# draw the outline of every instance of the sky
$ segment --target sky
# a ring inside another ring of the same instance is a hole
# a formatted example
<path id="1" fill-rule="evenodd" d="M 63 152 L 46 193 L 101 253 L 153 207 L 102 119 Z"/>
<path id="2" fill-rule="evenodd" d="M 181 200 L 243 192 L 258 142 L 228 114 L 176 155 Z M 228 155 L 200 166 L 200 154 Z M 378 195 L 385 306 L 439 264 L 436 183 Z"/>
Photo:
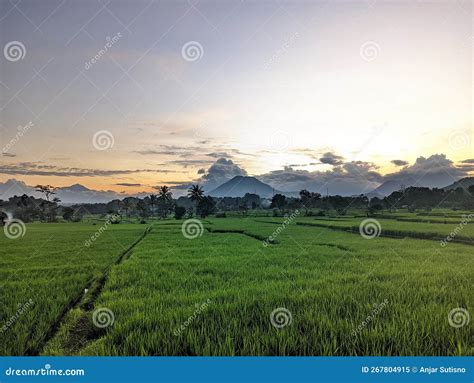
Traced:
<path id="1" fill-rule="evenodd" d="M 376 187 L 388 179 L 422 178 L 427 172 L 447 174 L 453 180 L 473 173 L 473 9 L 471 1 L 410 2 L 406 1 L 124 1 L 72 0 L 0 1 L 0 133 L 0 183 L 13 178 L 29 185 L 44 184 L 63 186 L 79 183 L 93 189 L 130 193 L 147 192 L 161 184 L 173 185 L 178 192 L 192 182 L 203 183 L 209 190 L 233 175 L 252 175 L 282 190 L 318 189 L 334 178 L 351 181 L 343 193 L 356 193 Z"/>

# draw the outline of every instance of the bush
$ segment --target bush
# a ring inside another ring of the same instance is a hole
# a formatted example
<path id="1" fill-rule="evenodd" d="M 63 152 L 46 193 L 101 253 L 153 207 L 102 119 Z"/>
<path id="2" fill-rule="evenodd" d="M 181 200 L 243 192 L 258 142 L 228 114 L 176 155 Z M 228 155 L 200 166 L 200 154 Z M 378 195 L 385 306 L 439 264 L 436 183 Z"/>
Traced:
<path id="1" fill-rule="evenodd" d="M 215 215 L 216 218 L 226 218 L 226 213 L 224 212 L 217 212 Z"/>
<path id="2" fill-rule="evenodd" d="M 186 213 L 186 208 L 185 208 L 181 206 L 175 206 L 175 212 L 174 210 L 175 218 L 176 219 L 182 219 Z"/>
<path id="3" fill-rule="evenodd" d="M 107 220 L 112 224 L 119 224 L 122 220 L 122 219 L 121 215 L 120 215 L 116 213 L 108 215 Z"/>

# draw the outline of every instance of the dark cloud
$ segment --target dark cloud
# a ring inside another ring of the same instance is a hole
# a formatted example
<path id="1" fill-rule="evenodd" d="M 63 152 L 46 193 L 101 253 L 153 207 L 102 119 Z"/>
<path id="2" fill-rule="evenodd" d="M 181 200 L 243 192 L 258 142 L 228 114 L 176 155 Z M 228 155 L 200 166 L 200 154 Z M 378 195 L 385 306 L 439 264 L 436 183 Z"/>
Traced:
<path id="1" fill-rule="evenodd" d="M 311 162 L 313 163 L 299 164 L 291 164 L 287 166 L 294 168 L 292 167 L 302 167 L 318 165 L 321 163 L 317 162 Z"/>
<path id="2" fill-rule="evenodd" d="M 457 168 L 462 170 L 463 171 L 467 173 L 472 172 L 474 171 L 474 163 L 472 164 L 462 164 L 457 167 Z"/>
<path id="3" fill-rule="evenodd" d="M 165 164 L 171 164 L 183 166 L 185 168 L 189 167 L 190 166 L 204 166 L 208 165 L 212 163 L 212 160 L 197 160 L 186 159 L 182 160 L 177 160 L 169 161 Z"/>
<path id="4" fill-rule="evenodd" d="M 1 154 L 5 157 L 9 157 L 11 158 L 16 157 L 16 155 L 11 153 L 4 152 Z"/>
<path id="5" fill-rule="evenodd" d="M 296 192 L 302 189 L 306 189 L 324 194 L 328 191 L 330 194 L 351 195 L 365 193 L 370 191 L 379 185 L 382 180 L 382 175 L 377 172 L 377 167 L 374 163 L 359 161 L 345 162 L 339 166 L 334 166 L 331 170 L 325 171 L 318 171 L 296 170 L 288 166 L 281 170 L 277 170 L 257 177 L 262 181 L 269 184 L 276 189 L 289 192 L 291 191 Z"/>
<path id="6" fill-rule="evenodd" d="M 232 161 L 232 160 L 224 158 L 220 158 L 215 162 L 213 163 L 205 173 L 198 181 L 203 187 L 207 192 L 212 190 L 236 176 L 246 176 L 247 172 Z"/>
<path id="7" fill-rule="evenodd" d="M 384 177 L 384 181 L 394 181 L 409 186 L 444 187 L 463 177 L 467 176 L 470 169 L 461 166 L 457 166 L 443 154 L 435 154 L 426 158 L 424 157 L 418 157 L 413 165 L 407 166 L 397 172 L 389 174 Z"/>
<path id="8" fill-rule="evenodd" d="M 257 177 L 278 190 L 287 191 L 298 191 L 304 188 L 324 194 L 328 192 L 332 194 L 353 195 L 370 192 L 386 181 L 392 181 L 409 186 L 443 187 L 460 178 L 467 176 L 469 172 L 474 171 L 474 160 L 464 160 L 461 165 L 457 166 L 443 154 L 436 154 L 426 158 L 422 157 L 417 158 L 414 164 L 410 166 L 406 161 L 398 160 L 394 163 L 404 167 L 398 171 L 384 176 L 379 173 L 377 165 L 371 162 L 359 161 L 351 161 L 345 162 L 341 156 L 331 152 L 327 152 L 322 155 L 319 163 L 311 163 L 310 165 L 325 163 L 333 165 L 332 170 L 322 171 L 309 171 L 296 168 L 301 165 L 286 166 L 281 170 L 275 170 Z M 232 178 L 238 175 L 247 175 L 246 171 L 229 159 L 220 158 L 205 172 L 202 167 L 197 174 L 205 174 L 194 183 L 200 183 L 209 191 Z M 187 189 L 191 183 L 182 183 L 173 187 L 179 189 Z"/>
<path id="9" fill-rule="evenodd" d="M 468 159 L 461 161 L 461 163 L 466 164 L 474 164 L 474 159 Z"/>
<path id="10" fill-rule="evenodd" d="M 229 153 L 225 152 L 212 152 L 205 155 L 214 158 L 227 158 L 232 157 Z"/>
<path id="11" fill-rule="evenodd" d="M 344 163 L 344 159 L 343 157 L 330 152 L 325 152 L 319 159 L 323 164 L 338 165 L 340 165 Z"/>
<path id="12" fill-rule="evenodd" d="M 159 149 L 144 149 L 133 151 L 135 153 L 142 155 L 174 155 L 176 156 L 191 155 L 195 153 L 207 149 L 201 148 L 203 147 L 188 146 L 164 145 L 159 145 Z"/>
<path id="13" fill-rule="evenodd" d="M 143 155 L 157 155 L 162 154 L 162 151 L 147 149 L 145 150 L 141 150 L 133 151 L 133 153 L 135 153 Z"/>
<path id="14" fill-rule="evenodd" d="M 395 159 L 390 162 L 397 166 L 403 166 L 408 165 L 408 162 L 407 161 Z"/>
<path id="15" fill-rule="evenodd" d="M 212 159 L 227 158 L 231 158 L 237 155 L 254 157 L 256 155 L 241 152 L 237 149 L 218 146 L 212 146 L 208 147 L 202 146 L 188 146 L 166 145 L 159 145 L 158 148 L 147 148 L 131 152 L 145 156 L 162 155 L 173 156 L 188 159 L 184 162 L 180 161 L 175 164 L 187 166 L 195 164 L 207 165 L 213 162 L 210 160 L 196 160 L 196 157 L 200 157 L 204 156 L 214 158 Z M 202 141 L 202 145 L 207 142 Z"/>
<path id="16" fill-rule="evenodd" d="M 197 183 L 195 182 L 182 182 L 184 183 L 177 184 L 172 186 L 172 189 L 177 190 L 186 190 L 190 188 L 191 186 L 192 185 Z M 182 194 L 181 192 L 180 194 Z"/>
<path id="17" fill-rule="evenodd" d="M 142 169 L 111 170 L 89 169 L 69 167 L 69 168 L 39 163 L 27 162 L 21 162 L 21 163 L 5 165 L 0 165 L 0 174 L 19 175 L 57 176 L 58 177 L 104 177 L 128 174 L 143 173 L 168 173 L 175 172 L 170 170 Z"/>
<path id="18" fill-rule="evenodd" d="M 205 174 L 205 172 L 206 172 L 204 168 L 200 168 L 199 170 L 198 168 L 197 174 Z"/>
<path id="19" fill-rule="evenodd" d="M 142 184 L 138 183 L 116 183 L 115 185 L 119 186 L 134 187 L 143 186 Z"/>

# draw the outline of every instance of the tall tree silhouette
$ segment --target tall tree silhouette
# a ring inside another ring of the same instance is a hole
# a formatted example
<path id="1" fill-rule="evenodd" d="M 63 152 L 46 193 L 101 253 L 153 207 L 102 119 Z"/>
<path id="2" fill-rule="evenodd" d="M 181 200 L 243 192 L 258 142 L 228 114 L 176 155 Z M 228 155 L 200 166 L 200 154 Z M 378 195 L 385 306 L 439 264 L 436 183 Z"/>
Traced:
<path id="1" fill-rule="evenodd" d="M 188 190 L 188 196 L 192 201 L 197 202 L 198 202 L 204 198 L 204 191 L 202 187 L 198 185 L 191 185 L 191 186 Z"/>

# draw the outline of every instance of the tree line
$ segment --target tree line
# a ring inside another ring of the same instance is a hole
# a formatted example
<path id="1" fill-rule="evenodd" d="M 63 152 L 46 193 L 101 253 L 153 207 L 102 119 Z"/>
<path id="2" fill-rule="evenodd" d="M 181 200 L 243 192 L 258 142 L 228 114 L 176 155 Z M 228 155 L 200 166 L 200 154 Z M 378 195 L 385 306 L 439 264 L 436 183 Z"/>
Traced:
<path id="1" fill-rule="evenodd" d="M 339 215 L 345 215 L 349 209 L 364 210 L 368 216 L 382 212 L 405 208 L 410 211 L 423 210 L 430 210 L 437 207 L 469 210 L 474 209 L 474 185 L 447 191 L 442 189 L 421 187 L 402 188 L 383 198 L 374 197 L 370 199 L 364 195 L 346 197 L 338 195 L 324 197 L 319 193 L 301 190 L 298 197 L 288 197 L 282 194 L 276 194 L 270 199 L 262 198 L 256 194 L 248 193 L 243 197 L 217 197 L 206 196 L 201 185 L 192 185 L 187 192 L 187 196 L 174 199 L 169 186 L 156 187 L 157 192 L 149 195 L 144 198 L 128 197 L 111 201 L 107 203 L 79 204 L 71 206 L 62 206 L 59 199 L 56 195 L 58 188 L 50 185 L 36 185 L 35 190 L 42 194 L 42 199 L 26 195 L 12 197 L 7 201 L 0 200 L 0 223 L 4 223 L 8 219 L 7 212 L 11 213 L 15 218 L 25 221 L 57 222 L 60 216 L 67 221 L 77 222 L 83 219 L 84 215 L 107 215 L 115 217 L 112 223 L 117 223 L 126 218 L 138 217 L 143 221 L 149 218 L 164 218 L 173 217 L 177 219 L 196 217 L 204 218 L 210 215 L 225 216 L 225 212 L 231 211 L 246 214 L 249 210 L 262 209 L 271 209 L 274 215 L 282 215 L 299 208 L 305 215 L 326 215 L 333 210 Z"/>

